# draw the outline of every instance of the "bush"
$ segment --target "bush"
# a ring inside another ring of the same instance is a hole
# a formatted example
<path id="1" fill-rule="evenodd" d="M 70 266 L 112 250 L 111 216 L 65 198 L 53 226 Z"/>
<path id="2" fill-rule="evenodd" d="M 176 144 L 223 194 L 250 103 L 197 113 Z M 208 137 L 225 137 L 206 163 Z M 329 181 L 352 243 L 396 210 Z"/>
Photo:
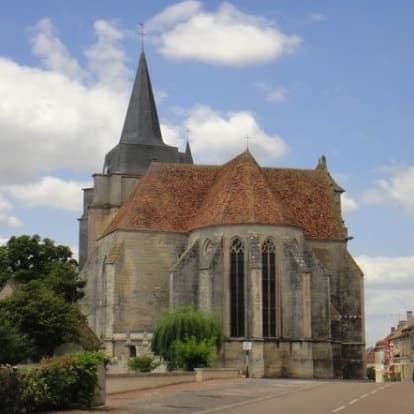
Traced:
<path id="1" fill-rule="evenodd" d="M 196 310 L 192 307 L 181 307 L 171 312 L 167 312 L 162 315 L 155 328 L 151 344 L 152 350 L 154 352 L 169 362 L 168 368 L 172 369 L 176 367 L 173 342 L 177 341 L 186 342 L 188 338 L 195 338 L 196 343 L 200 343 L 205 340 L 210 341 L 218 348 L 221 344 L 223 337 L 221 330 L 220 323 L 214 315 L 204 312 Z"/>
<path id="2" fill-rule="evenodd" d="M 367 370 L 367 379 L 370 380 L 375 380 L 376 378 L 375 368 L 373 367 L 368 367 Z"/>
<path id="3" fill-rule="evenodd" d="M 4 315 L 0 315 L 0 364 L 15 364 L 28 359 L 33 355 L 33 345 L 31 339 L 26 335 L 21 333 L 17 327 L 13 325 L 6 319 Z"/>
<path id="4" fill-rule="evenodd" d="M 7 396 L 12 395 L 13 404 L 9 403 L 6 397 L 0 399 L 0 412 L 9 414 L 80 408 L 84 409 L 93 406 L 98 379 L 97 372 L 98 365 L 107 361 L 106 356 L 100 352 L 81 352 L 59 357 L 43 360 L 39 366 L 20 369 L 15 374 L 9 373 L 0 375 L 0 398 L 3 393 Z"/>
<path id="5" fill-rule="evenodd" d="M 187 337 L 184 341 L 178 340 L 173 343 L 174 356 L 174 360 L 177 367 L 189 371 L 193 371 L 195 368 L 210 367 L 214 361 L 216 353 L 215 344 L 215 338 L 205 339 L 198 342 L 194 336 L 190 338 Z"/>
<path id="6" fill-rule="evenodd" d="M 4 414 L 16 414 L 21 412 L 20 399 L 20 385 L 17 371 L 11 368 L 5 368 L 0 367 L 0 412 Z"/>
<path id="7" fill-rule="evenodd" d="M 131 358 L 128 362 L 128 367 L 132 370 L 139 372 L 150 372 L 159 366 L 158 362 L 154 360 L 154 358 L 149 355 L 142 355 L 140 356 Z"/>

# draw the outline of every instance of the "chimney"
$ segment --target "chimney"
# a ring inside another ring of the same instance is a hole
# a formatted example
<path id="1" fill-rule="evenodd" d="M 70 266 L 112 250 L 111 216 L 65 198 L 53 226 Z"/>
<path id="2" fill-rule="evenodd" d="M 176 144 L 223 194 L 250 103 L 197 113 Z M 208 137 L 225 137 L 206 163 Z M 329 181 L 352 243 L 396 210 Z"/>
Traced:
<path id="1" fill-rule="evenodd" d="M 413 318 L 413 311 L 407 311 L 407 321 L 408 321 Z"/>
<path id="2" fill-rule="evenodd" d="M 391 328 L 391 334 L 395 332 L 395 328 L 393 325 Z"/>

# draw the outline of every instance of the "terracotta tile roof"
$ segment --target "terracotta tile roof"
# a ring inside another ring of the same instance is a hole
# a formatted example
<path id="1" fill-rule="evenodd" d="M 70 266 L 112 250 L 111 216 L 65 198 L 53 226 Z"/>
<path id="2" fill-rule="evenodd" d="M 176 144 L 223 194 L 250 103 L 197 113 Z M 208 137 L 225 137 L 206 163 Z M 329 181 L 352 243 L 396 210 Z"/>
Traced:
<path id="1" fill-rule="evenodd" d="M 215 225 L 254 223 L 289 225 L 297 225 L 288 210 L 283 205 L 272 190 L 265 173 L 258 165 L 249 152 L 245 152 L 226 164 L 220 169 L 215 181 L 208 191 L 200 210 L 191 223 L 190 228 L 197 228 Z"/>
<path id="2" fill-rule="evenodd" d="M 247 151 L 222 166 L 205 166 L 181 164 L 152 163 L 150 167 L 129 198 L 120 209 L 104 233 L 105 235 L 116 230 L 154 230 L 170 232 L 188 232 L 197 228 L 219 225 L 249 223 L 279 225 L 292 225 L 302 228 L 306 238 L 322 240 L 342 240 L 346 237 L 341 217 L 334 200 L 332 184 L 327 174 L 322 169 L 306 170 L 291 169 L 261 168 Z"/>

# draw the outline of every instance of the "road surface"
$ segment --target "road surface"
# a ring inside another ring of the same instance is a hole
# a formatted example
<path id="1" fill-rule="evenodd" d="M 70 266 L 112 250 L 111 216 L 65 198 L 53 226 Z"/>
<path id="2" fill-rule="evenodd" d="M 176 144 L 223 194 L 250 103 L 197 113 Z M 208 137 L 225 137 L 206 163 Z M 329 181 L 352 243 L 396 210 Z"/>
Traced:
<path id="1" fill-rule="evenodd" d="M 296 414 L 378 414 L 386 413 L 414 414 L 414 383 L 391 383 L 377 384 L 369 382 L 347 381 L 325 381 L 270 379 L 239 379 L 241 380 L 209 382 L 201 384 L 188 384 L 176 387 L 147 391 L 133 392 L 112 395 L 108 399 L 109 412 L 116 414 L 203 414 L 218 413 L 227 414 L 231 413 L 244 414 L 273 414 L 277 413 Z"/>

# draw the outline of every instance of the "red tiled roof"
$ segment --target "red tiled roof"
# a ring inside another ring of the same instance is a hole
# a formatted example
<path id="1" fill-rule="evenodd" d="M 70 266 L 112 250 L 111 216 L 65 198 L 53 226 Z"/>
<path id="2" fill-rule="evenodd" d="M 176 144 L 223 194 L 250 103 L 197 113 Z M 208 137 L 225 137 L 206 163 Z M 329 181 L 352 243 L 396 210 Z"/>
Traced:
<path id="1" fill-rule="evenodd" d="M 320 169 L 308 170 L 268 168 L 261 168 L 247 151 L 222 166 L 203 166 L 184 164 L 153 163 L 128 199 L 120 209 L 104 233 L 105 235 L 116 230 L 153 230 L 171 232 L 188 232 L 194 229 L 209 226 L 232 224 L 251 224 L 290 225 L 302 228 L 306 238 L 324 240 L 344 240 L 345 234 L 342 219 L 333 199 L 334 190 L 326 172 Z"/>

